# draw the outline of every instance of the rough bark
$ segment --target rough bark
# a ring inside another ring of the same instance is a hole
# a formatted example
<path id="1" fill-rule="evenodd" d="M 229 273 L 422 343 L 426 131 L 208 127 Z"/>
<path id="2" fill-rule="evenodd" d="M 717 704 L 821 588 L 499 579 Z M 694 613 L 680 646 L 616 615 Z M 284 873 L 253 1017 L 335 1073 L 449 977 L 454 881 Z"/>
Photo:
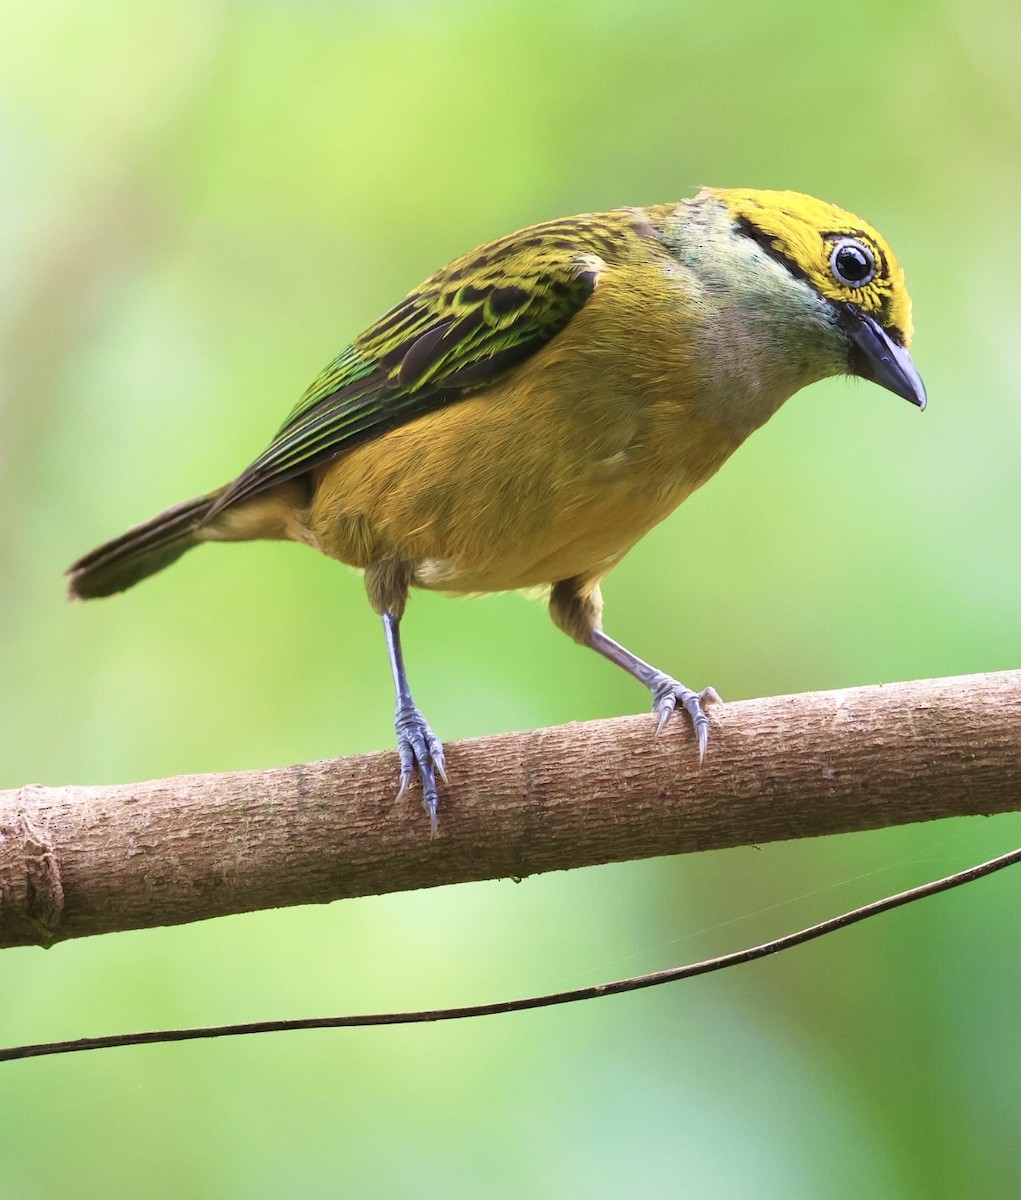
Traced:
<path id="1" fill-rule="evenodd" d="M 433 838 L 413 792 L 396 801 L 397 754 L 386 752 L 256 772 L 190 776 L 115 786 L 26 787 L 0 793 L 0 946 L 49 944 L 72 937 L 192 921 L 231 913 L 633 859 L 867 829 L 945 817 L 1021 810 L 1021 670 L 764 699 L 713 707 L 710 751 L 700 767 L 689 726 L 677 717 L 659 736 L 647 715 L 494 736 L 447 746 L 449 785 L 441 792 L 439 836 Z"/>

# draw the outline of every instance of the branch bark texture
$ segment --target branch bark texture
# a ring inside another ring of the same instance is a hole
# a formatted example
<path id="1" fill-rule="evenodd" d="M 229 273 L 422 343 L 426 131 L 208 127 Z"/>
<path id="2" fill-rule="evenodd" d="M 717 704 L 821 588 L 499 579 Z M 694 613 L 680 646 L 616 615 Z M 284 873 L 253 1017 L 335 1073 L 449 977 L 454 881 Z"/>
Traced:
<path id="1" fill-rule="evenodd" d="M 947 817 L 1021 810 L 1021 670 L 754 700 L 712 708 L 710 751 L 700 768 L 689 724 L 676 717 L 658 737 L 649 714 L 494 736 L 447 746 L 449 785 L 441 793 L 440 827 L 435 839 L 413 793 L 396 802 L 397 755 L 385 752 L 263 771 L 191 776 L 115 786 L 26 787 L 0 793 L 0 946 L 43 945 L 78 936 L 192 921 L 232 913 L 618 861 L 874 828 Z"/>

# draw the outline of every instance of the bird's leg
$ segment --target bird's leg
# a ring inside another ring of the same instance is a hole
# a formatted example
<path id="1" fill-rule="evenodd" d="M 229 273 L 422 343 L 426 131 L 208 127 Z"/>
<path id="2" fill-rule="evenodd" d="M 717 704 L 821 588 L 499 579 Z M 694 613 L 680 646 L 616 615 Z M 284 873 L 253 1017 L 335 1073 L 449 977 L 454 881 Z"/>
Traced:
<path id="1" fill-rule="evenodd" d="M 366 590 L 371 603 L 383 622 L 396 696 L 395 726 L 401 771 L 398 801 L 405 793 L 415 773 L 422 780 L 423 806 L 429 816 L 432 833 L 436 833 L 438 797 L 436 775 L 446 782 L 445 759 L 442 745 L 413 701 L 404 664 L 399 628 L 414 570 L 409 563 L 399 558 L 385 558 L 372 563 L 365 571 Z"/>
<path id="2" fill-rule="evenodd" d="M 422 782 L 423 806 L 429 816 L 432 834 L 436 834 L 438 795 L 436 779 L 437 774 L 446 783 L 445 761 L 443 747 L 413 700 L 408 683 L 401 646 L 399 629 L 400 617 L 386 610 L 382 616 L 396 695 L 395 727 L 401 766 L 401 773 L 398 800 L 405 794 L 414 773 L 419 773 Z"/>
<path id="3" fill-rule="evenodd" d="M 662 729 L 679 704 L 687 712 L 693 723 L 701 762 L 704 758 L 708 744 L 709 724 L 702 705 L 709 702 L 723 703 L 712 686 L 696 692 L 638 657 L 604 633 L 601 628 L 602 600 L 597 580 L 576 577 L 556 582 L 550 594 L 550 612 L 555 623 L 578 642 L 591 648 L 626 671 L 651 691 L 653 699 L 653 711 L 658 717 L 658 730 Z"/>
<path id="4" fill-rule="evenodd" d="M 709 702 L 722 703 L 721 698 L 713 687 L 706 687 L 700 692 L 696 692 L 638 657 L 597 628 L 590 633 L 587 644 L 610 661 L 621 667 L 649 689 L 653 698 L 653 710 L 658 716 L 657 732 L 662 729 L 679 704 L 691 718 L 697 740 L 700 761 L 704 760 L 709 738 L 709 723 L 702 704 Z"/>

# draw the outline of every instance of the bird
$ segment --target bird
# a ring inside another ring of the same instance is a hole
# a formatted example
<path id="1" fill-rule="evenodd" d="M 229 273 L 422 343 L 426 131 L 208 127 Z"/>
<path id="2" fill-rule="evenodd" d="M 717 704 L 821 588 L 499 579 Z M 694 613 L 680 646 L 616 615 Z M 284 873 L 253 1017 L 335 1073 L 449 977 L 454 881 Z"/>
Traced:
<path id="1" fill-rule="evenodd" d="M 713 687 L 695 691 L 634 654 L 603 631 L 601 580 L 643 536 L 712 476 L 736 448 L 795 392 L 825 377 L 850 374 L 875 383 L 924 410 L 927 393 L 909 352 L 914 325 L 904 274 L 885 238 L 864 220 L 826 201 L 793 191 L 706 187 L 687 200 L 547 220 L 483 245 L 443 266 L 347 345 L 311 384 L 264 451 L 230 483 L 160 513 L 79 559 L 68 569 L 70 597 L 85 600 L 123 591 L 201 543 L 289 538 L 362 571 L 370 605 L 381 618 L 396 697 L 395 728 L 400 766 L 398 800 L 417 779 L 433 836 L 446 772 L 444 748 L 412 697 L 402 648 L 401 624 L 411 587 L 462 595 L 542 588 L 555 626 L 630 674 L 650 691 L 659 730 L 678 708 L 688 713 L 701 762 L 709 741 L 708 705 L 720 699 Z"/>

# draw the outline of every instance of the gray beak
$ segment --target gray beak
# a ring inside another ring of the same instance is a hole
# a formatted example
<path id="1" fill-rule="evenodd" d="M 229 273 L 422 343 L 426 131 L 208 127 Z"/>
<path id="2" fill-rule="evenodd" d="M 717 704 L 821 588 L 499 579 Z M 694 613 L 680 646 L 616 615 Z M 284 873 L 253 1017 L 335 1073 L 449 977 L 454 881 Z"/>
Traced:
<path id="1" fill-rule="evenodd" d="M 894 342 L 888 333 L 872 318 L 856 310 L 847 326 L 851 345 L 849 367 L 854 374 L 876 383 L 924 410 L 927 402 L 925 387 L 908 351 Z"/>

